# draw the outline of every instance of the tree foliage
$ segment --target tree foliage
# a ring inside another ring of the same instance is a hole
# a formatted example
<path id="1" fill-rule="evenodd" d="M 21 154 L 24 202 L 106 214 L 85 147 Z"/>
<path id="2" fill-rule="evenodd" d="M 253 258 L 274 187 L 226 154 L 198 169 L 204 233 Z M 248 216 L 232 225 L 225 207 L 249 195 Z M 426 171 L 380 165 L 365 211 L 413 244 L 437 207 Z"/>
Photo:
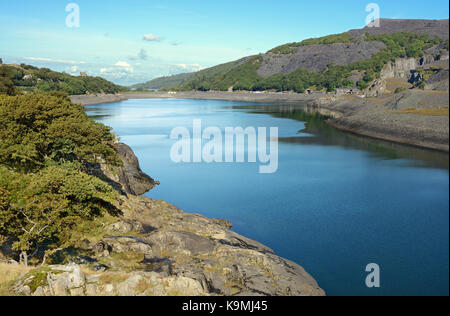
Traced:
<path id="1" fill-rule="evenodd" d="M 0 66 L 0 94 L 15 95 L 17 94 L 17 90 L 15 86 L 13 81 L 14 75 L 11 69 L 8 67 L 1 65 Z"/>
<path id="2" fill-rule="evenodd" d="M 71 103 L 67 96 L 39 93 L 30 95 L 10 96 L 0 95 L 0 240 L 7 240 L 13 244 L 14 250 L 20 251 L 25 262 L 28 260 L 30 252 L 47 251 L 63 246 L 70 238 L 70 230 L 82 220 L 90 221 L 107 213 L 117 215 L 118 211 L 114 206 L 117 199 L 117 193 L 111 186 L 89 173 L 89 164 L 104 162 L 119 166 L 120 161 L 112 146 L 115 139 L 108 128 L 88 118 L 81 106 Z"/>
<path id="3" fill-rule="evenodd" d="M 36 173 L 23 174 L 4 167 L 0 167 L 0 190 L 1 194 L 0 203 L 0 236 L 13 242 L 13 249 L 27 254 L 32 250 L 37 251 L 50 249 L 63 246 L 71 238 L 68 234 L 73 227 L 82 220 L 92 220 L 107 213 L 118 214 L 114 206 L 117 194 L 112 187 L 99 179 L 82 172 L 70 164 L 47 167 Z"/>
<path id="4" fill-rule="evenodd" d="M 66 97 L 38 93 L 40 94 L 23 95 L 15 97 L 0 95 L 0 155 L 0 163 L 27 172 L 43 168 L 52 161 L 57 163 L 65 162 L 96 163 L 100 158 L 109 163 L 117 163 L 117 157 L 112 147 L 114 137 L 110 132 L 109 128 L 88 118 L 81 105 L 75 105 Z"/>

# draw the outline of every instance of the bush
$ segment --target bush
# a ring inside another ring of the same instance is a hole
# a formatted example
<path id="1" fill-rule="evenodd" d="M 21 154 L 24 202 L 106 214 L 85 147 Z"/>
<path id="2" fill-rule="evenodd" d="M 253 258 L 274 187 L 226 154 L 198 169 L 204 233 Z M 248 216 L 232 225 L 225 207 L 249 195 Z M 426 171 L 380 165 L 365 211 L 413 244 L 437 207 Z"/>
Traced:
<path id="1" fill-rule="evenodd" d="M 17 94 L 18 92 L 15 86 L 13 81 L 14 75 L 13 71 L 9 67 L 2 65 L 0 65 L 0 94 L 4 94 L 12 96 Z"/>
<path id="2" fill-rule="evenodd" d="M 14 96 L 0 95 L 0 173 L 0 243 L 7 241 L 13 244 L 13 249 L 20 252 L 22 261 L 27 264 L 30 251 L 50 251 L 59 247 L 64 247 L 71 239 L 71 230 L 82 221 L 91 221 L 105 214 L 118 215 L 119 211 L 115 206 L 118 193 L 108 184 L 90 174 L 89 164 L 104 162 L 117 166 L 121 162 L 112 147 L 115 137 L 110 133 L 110 129 L 88 118 L 81 106 L 71 103 L 66 95 L 57 92 L 50 94 L 37 94 Z"/>
<path id="3" fill-rule="evenodd" d="M 396 88 L 394 93 L 397 94 L 401 93 L 402 92 L 407 90 L 407 89 L 403 87 L 399 87 L 397 88 Z"/>

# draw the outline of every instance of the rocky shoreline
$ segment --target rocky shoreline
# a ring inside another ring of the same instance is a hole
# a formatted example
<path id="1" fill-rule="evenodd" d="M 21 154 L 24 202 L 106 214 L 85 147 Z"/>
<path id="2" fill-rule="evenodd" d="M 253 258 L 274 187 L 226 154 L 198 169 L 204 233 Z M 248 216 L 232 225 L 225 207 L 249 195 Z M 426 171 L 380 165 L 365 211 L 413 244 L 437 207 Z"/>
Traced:
<path id="1" fill-rule="evenodd" d="M 373 98 L 363 99 L 356 97 L 343 96 L 339 97 L 323 97 L 308 104 L 308 110 L 333 117 L 326 123 L 340 130 L 360 135 L 418 147 L 441 151 L 449 153 L 449 118 L 448 114 L 449 98 L 448 92 L 409 90 L 401 93 L 381 98 Z"/>
<path id="2" fill-rule="evenodd" d="M 127 93 L 115 95 L 85 95 L 71 96 L 72 102 L 84 105 L 92 105 L 104 103 L 118 102 L 130 99 L 188 99 L 211 100 L 238 101 L 246 102 L 269 103 L 288 103 L 292 104 L 302 102 L 309 102 L 314 100 L 323 95 L 321 93 L 308 95 L 304 94 L 288 93 L 265 93 L 235 92 L 218 92 L 214 91 L 206 92 L 200 92 L 195 91 L 191 92 L 179 92 L 175 93 L 165 92 L 141 92 Z"/>
<path id="3" fill-rule="evenodd" d="M 87 238 L 81 241 L 77 253 L 66 258 L 67 264 L 41 267 L 31 271 L 18 279 L 10 288 L 14 295 L 37 296 L 212 296 L 218 295 L 233 296 L 325 296 L 324 292 L 313 278 L 301 267 L 295 263 L 277 256 L 272 249 L 236 233 L 231 230 L 232 224 L 225 220 L 211 219 L 198 214 L 187 213 L 164 201 L 157 201 L 138 195 L 159 184 L 140 170 L 136 157 L 127 145 L 118 143 L 116 148 L 125 165 L 113 171 L 107 166 L 100 166 L 96 172 L 110 182 L 121 194 L 120 208 L 122 216 L 106 226 L 96 238 Z"/>
<path id="4" fill-rule="evenodd" d="M 76 95 L 70 96 L 71 100 L 73 103 L 82 104 L 83 106 L 99 104 L 104 103 L 112 103 L 117 102 L 124 101 L 128 99 L 129 98 L 122 94 L 95 94 L 97 95 L 91 94 L 93 95 Z"/>

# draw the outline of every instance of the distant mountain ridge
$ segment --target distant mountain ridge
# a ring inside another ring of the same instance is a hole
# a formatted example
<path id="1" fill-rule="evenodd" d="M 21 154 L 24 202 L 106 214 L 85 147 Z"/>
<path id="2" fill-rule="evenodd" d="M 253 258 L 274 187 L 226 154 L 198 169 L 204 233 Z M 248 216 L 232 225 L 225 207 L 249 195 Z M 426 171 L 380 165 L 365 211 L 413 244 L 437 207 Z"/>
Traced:
<path id="1" fill-rule="evenodd" d="M 404 20 L 380 19 L 380 27 L 356 29 L 343 33 L 282 45 L 258 56 L 250 56 L 237 61 L 213 67 L 197 72 L 154 79 L 146 83 L 132 86 L 137 89 L 211 90 L 226 90 L 230 89 L 255 90 L 271 89 L 280 91 L 291 90 L 301 92 L 313 85 L 330 90 L 337 87 L 349 87 L 354 85 L 350 78 L 336 75 L 336 86 L 332 83 L 334 74 L 330 73 L 330 66 L 335 67 L 331 71 L 342 72 L 359 71 L 361 78 L 368 74 L 368 79 L 380 72 L 380 65 L 387 62 L 389 58 L 398 57 L 417 57 L 422 52 L 434 46 L 445 47 L 448 51 L 449 25 L 449 20 Z M 310 73 L 323 75 L 311 80 L 304 80 Z M 399 51 L 395 42 L 400 42 L 400 48 L 404 51 Z M 359 64 L 370 61 L 370 66 Z M 360 86 L 364 88 L 365 82 L 360 82 Z"/>
<path id="2" fill-rule="evenodd" d="M 208 68 L 197 72 L 177 74 L 177 75 L 161 77 L 154 79 L 145 83 L 133 85 L 129 88 L 136 89 L 145 89 L 149 90 L 156 89 L 162 89 L 171 87 L 181 85 L 191 79 L 195 78 L 199 78 L 211 76 L 225 72 L 229 71 L 235 67 L 241 65 L 251 57 L 247 57 L 242 59 Z"/>

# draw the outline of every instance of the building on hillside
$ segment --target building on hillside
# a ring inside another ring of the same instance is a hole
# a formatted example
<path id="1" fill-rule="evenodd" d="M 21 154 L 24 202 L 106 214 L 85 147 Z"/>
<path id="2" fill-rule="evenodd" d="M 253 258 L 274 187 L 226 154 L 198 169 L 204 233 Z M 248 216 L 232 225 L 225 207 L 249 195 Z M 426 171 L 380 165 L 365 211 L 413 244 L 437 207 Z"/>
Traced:
<path id="1" fill-rule="evenodd" d="M 88 76 L 87 73 L 83 72 L 80 72 L 80 76 L 83 77 L 87 77 Z"/>
<path id="2" fill-rule="evenodd" d="M 23 80 L 29 80 L 33 79 L 33 75 L 31 74 L 27 74 L 29 75 L 25 75 L 23 78 Z"/>

